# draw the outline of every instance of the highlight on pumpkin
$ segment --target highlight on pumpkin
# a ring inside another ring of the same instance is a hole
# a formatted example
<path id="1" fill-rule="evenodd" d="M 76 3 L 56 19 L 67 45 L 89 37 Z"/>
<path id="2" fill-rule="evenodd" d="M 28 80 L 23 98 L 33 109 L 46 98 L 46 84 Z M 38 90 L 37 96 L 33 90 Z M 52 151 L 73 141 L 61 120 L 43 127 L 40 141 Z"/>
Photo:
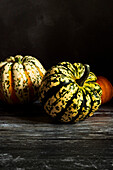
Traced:
<path id="1" fill-rule="evenodd" d="M 0 88 L 1 86 L 0 93 L 0 100 L 5 103 L 12 104 L 18 104 L 31 102 L 37 99 L 38 97 L 38 93 L 39 87 L 41 83 L 43 77 L 46 71 L 40 62 L 34 57 L 30 56 L 26 56 L 24 57 L 20 55 L 16 55 L 15 57 L 12 56 L 7 58 L 5 61 L 1 61 L 0 64 Z"/>
<path id="2" fill-rule="evenodd" d="M 97 82 L 100 86 L 102 90 L 102 94 L 101 99 L 102 102 L 101 103 L 103 104 L 108 102 L 112 99 L 113 95 L 113 87 L 109 80 L 105 77 L 103 76 L 97 76 Z"/>

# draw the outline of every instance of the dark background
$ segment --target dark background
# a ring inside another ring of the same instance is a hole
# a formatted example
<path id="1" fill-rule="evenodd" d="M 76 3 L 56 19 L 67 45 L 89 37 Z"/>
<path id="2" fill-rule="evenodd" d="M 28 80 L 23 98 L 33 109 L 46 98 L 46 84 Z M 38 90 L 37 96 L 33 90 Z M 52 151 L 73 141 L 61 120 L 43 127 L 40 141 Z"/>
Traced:
<path id="1" fill-rule="evenodd" d="M 15 55 L 19 54 L 24 55 L 31 55 L 37 58 L 44 66 L 47 70 L 51 66 L 61 61 L 79 62 L 86 63 L 91 65 L 91 71 L 95 72 L 96 75 L 102 75 L 106 77 L 113 83 L 113 70 L 112 66 L 113 46 L 113 0 L 53 0 L 0 0 L 0 61 L 11 55 L 15 56 Z"/>

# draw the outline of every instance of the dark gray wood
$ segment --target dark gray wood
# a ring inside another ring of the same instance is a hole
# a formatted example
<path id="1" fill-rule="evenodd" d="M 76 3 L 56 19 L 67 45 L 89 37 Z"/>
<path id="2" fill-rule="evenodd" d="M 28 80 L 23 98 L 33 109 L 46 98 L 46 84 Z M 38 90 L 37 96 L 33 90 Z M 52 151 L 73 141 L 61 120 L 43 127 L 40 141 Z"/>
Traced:
<path id="1" fill-rule="evenodd" d="M 54 122 L 49 116 L 45 114 L 40 104 L 39 103 L 35 103 L 28 106 L 14 106 L 16 107 L 8 106 L 0 106 L 0 170 L 32 170 L 36 169 L 43 170 L 71 170 L 75 169 L 80 170 L 90 169 L 93 170 L 97 169 L 101 170 L 106 169 L 113 169 L 113 108 L 112 104 L 103 105 L 94 115 L 94 116 L 84 121 L 74 124 L 59 124 Z"/>

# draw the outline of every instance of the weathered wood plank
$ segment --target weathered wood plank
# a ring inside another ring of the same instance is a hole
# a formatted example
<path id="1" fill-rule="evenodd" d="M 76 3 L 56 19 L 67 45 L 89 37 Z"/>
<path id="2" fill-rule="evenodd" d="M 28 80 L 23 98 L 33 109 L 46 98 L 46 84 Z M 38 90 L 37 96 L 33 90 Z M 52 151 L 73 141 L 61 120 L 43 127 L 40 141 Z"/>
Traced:
<path id="1" fill-rule="evenodd" d="M 40 122 L 40 120 L 36 117 L 33 118 L 29 117 L 3 117 L 2 115 L 0 122 L 0 134 L 2 134 L 2 138 L 5 137 L 5 139 L 9 138 L 9 135 L 13 136 L 13 137 L 21 139 L 22 138 L 25 136 L 25 137 L 29 137 L 31 136 L 33 138 L 38 137 L 38 139 L 113 139 L 113 118 L 105 116 L 106 117 L 92 117 L 86 120 L 79 123 L 73 124 L 57 124 L 45 122 L 45 120 Z"/>
<path id="2" fill-rule="evenodd" d="M 84 169 L 82 170 L 89 169 L 93 170 L 98 169 L 102 170 L 105 169 L 112 169 L 113 167 L 113 141 L 111 140 L 35 140 L 27 141 L 27 138 L 24 143 L 19 143 L 19 141 L 18 141 L 14 143 L 18 145 L 13 145 L 13 144 L 8 147 L 2 147 L 2 153 L 0 153 L 0 169 L 9 169 L 14 170 L 18 168 L 23 169 L 27 169 L 32 170 L 30 169 L 58 170 L 58 169 L 63 170 L 69 170 L 78 169 L 76 170 Z"/>
<path id="3" fill-rule="evenodd" d="M 44 112 L 42 108 L 39 103 L 35 103 L 35 104 L 27 106 L 16 107 L 0 107 L 0 170 L 32 170 L 37 169 L 46 170 L 50 169 L 51 170 L 70 170 L 77 169 L 75 170 L 96 169 L 113 169 L 113 108 L 111 104 L 110 106 L 106 105 L 102 106 L 93 116 L 86 120 L 75 124 L 60 124 L 56 123 L 48 116 Z"/>

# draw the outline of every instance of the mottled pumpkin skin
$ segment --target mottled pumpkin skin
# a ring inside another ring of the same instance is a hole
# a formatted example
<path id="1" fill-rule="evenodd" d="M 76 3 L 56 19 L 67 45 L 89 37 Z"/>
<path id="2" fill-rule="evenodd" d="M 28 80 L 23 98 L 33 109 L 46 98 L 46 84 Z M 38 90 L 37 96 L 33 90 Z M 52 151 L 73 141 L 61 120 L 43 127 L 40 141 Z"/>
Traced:
<path id="1" fill-rule="evenodd" d="M 39 86 L 41 84 L 42 78 L 46 72 L 41 63 L 35 58 L 31 56 L 26 56 L 24 57 L 20 55 L 16 55 L 18 56 L 8 58 L 3 62 L 0 63 L 0 99 L 3 103 L 14 104 L 20 104 L 27 103 L 31 102 L 35 100 L 38 94 Z"/>
<path id="2" fill-rule="evenodd" d="M 101 103 L 101 99 L 102 91 L 100 87 L 96 82 L 97 79 L 94 73 L 90 72 L 88 76 L 83 85 L 84 86 L 81 86 L 76 82 L 81 79 L 85 73 L 85 67 L 84 65 L 80 63 L 76 63 L 72 64 L 68 62 L 62 62 L 57 65 L 52 67 L 48 70 L 43 78 L 41 85 L 39 89 L 39 98 L 43 105 L 46 112 L 52 117 L 61 122 L 69 122 L 73 123 L 78 121 L 83 120 L 88 117 L 93 115 L 93 114 L 99 107 Z"/>

